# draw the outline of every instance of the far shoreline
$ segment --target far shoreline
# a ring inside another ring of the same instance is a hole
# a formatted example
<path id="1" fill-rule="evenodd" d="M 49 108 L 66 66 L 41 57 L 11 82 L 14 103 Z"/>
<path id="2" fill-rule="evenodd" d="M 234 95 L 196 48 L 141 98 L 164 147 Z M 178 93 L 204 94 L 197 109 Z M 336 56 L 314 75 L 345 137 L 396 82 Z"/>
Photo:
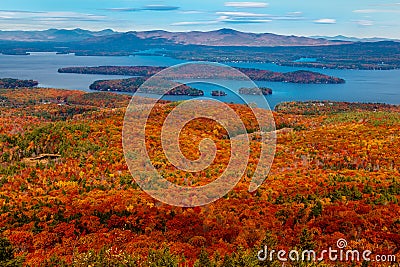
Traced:
<path id="1" fill-rule="evenodd" d="M 203 62 L 207 62 L 225 64 L 257 63 L 260 64 L 271 64 L 277 66 L 285 67 L 300 68 L 308 70 L 346 70 L 369 71 L 381 71 L 400 70 L 400 67 L 388 67 L 384 68 L 382 64 L 382 68 L 364 68 L 356 67 L 340 66 L 332 67 L 332 64 L 326 63 L 321 63 L 317 61 L 298 61 L 303 58 L 299 58 L 290 62 L 282 62 L 264 61 L 256 60 L 258 61 L 246 60 L 240 60 L 200 61 Z M 120 53 L 86 54 L 81 54 L 74 52 L 46 51 L 25 51 L 27 52 L 15 53 L 5 53 L 0 52 L 0 55 L 9 56 L 25 56 L 44 55 L 46 54 L 51 55 L 66 55 L 78 57 L 116 57 L 114 58 L 123 57 L 161 57 L 179 60 L 183 62 L 192 62 L 185 59 L 168 55 L 163 54 L 163 55 L 155 53 L 140 53 L 143 51 L 128 53 Z"/>

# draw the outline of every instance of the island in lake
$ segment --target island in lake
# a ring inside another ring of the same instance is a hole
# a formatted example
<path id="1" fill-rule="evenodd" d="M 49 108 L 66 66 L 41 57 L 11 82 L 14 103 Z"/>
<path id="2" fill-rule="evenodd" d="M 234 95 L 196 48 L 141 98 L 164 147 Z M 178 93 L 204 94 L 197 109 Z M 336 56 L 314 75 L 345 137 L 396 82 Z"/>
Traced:
<path id="1" fill-rule="evenodd" d="M 39 84 L 37 81 L 31 80 L 23 80 L 8 78 L 3 78 L 1 79 L 0 80 L 0 88 L 11 89 L 21 88 L 28 87 L 34 87 L 38 85 Z"/>
<path id="2" fill-rule="evenodd" d="M 226 96 L 227 95 L 224 91 L 220 91 L 216 90 L 217 91 L 212 91 L 211 94 L 213 96 Z"/>
<path id="3" fill-rule="evenodd" d="M 259 87 L 261 88 L 255 87 L 251 88 L 240 88 L 239 90 L 239 94 L 246 95 L 271 95 L 272 93 L 272 89 L 264 87 Z"/>
<path id="4" fill-rule="evenodd" d="M 159 80 L 162 82 L 162 86 L 157 86 L 157 84 L 152 84 L 151 86 L 147 84 L 142 89 L 141 87 L 148 77 L 134 77 L 129 79 L 107 80 L 102 80 L 96 81 L 88 87 L 92 90 L 101 91 L 128 92 L 133 93 L 139 92 L 140 93 L 145 93 L 163 95 L 176 95 L 199 96 L 203 96 L 204 92 L 201 90 L 187 86 L 187 85 L 167 80 Z M 165 88 L 174 88 L 168 91 Z"/>
<path id="5" fill-rule="evenodd" d="M 99 80 L 90 85 L 90 90 L 105 91 L 128 92 L 134 93 L 138 92 L 155 94 L 199 96 L 203 96 L 204 92 L 186 85 L 174 82 L 171 80 L 194 79 L 198 79 L 198 73 L 196 67 L 202 68 L 202 66 L 188 65 L 188 70 L 181 73 L 175 73 L 167 79 L 164 78 L 162 86 L 154 85 L 153 87 L 145 86 L 145 89 L 141 88 L 142 84 L 148 79 L 159 72 L 166 69 L 166 67 L 144 66 L 109 66 L 87 67 L 74 67 L 60 68 L 57 72 L 62 73 L 89 74 L 115 75 L 136 76 L 132 78 L 113 80 Z M 237 68 L 241 73 L 232 72 L 228 67 L 224 72 L 219 67 L 219 71 L 210 71 L 203 75 L 202 79 L 235 79 L 244 80 L 243 73 L 251 79 L 255 81 L 283 82 L 309 84 L 337 84 L 346 83 L 343 79 L 315 72 L 302 70 L 284 73 L 250 68 Z M 225 96 L 226 92 L 214 91 L 211 96 Z M 272 89 L 264 88 L 261 94 L 267 95 L 272 93 Z M 243 89 L 241 94 L 256 94 L 250 89 Z M 167 92 L 159 87 L 166 88 L 166 82 L 172 84 L 167 88 L 175 88 Z"/>
<path id="6" fill-rule="evenodd" d="M 309 84 L 340 84 L 345 83 L 345 80 L 337 77 L 330 76 L 316 72 L 302 70 L 284 73 L 250 68 L 235 68 L 255 81 L 283 82 Z M 61 68 L 57 71 L 60 73 L 93 74 L 112 75 L 119 75 L 134 76 L 149 77 L 167 68 L 165 67 L 143 66 L 101 66 L 97 67 L 73 67 Z M 242 76 L 232 77 L 232 72 L 227 69 L 226 73 L 220 72 L 216 73 L 210 72 L 207 77 L 201 77 L 203 78 L 216 79 L 227 78 L 225 79 L 236 78 L 243 78 Z M 196 70 L 190 73 L 186 73 L 184 76 L 174 77 L 170 78 L 185 79 L 196 79 Z M 195 68 L 196 66 L 191 65 L 190 68 Z"/>

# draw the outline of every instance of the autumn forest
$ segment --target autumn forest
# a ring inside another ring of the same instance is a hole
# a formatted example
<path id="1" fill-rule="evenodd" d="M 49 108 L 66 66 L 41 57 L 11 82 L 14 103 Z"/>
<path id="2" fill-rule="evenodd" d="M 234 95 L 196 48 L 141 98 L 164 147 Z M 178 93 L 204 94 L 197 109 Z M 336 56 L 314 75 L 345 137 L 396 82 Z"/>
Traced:
<path id="1" fill-rule="evenodd" d="M 400 255 L 400 207 L 398 203 L 400 199 L 400 106 L 330 102 L 293 102 L 280 104 L 273 113 L 276 126 L 277 144 L 275 158 L 269 175 L 261 187 L 252 193 L 248 193 L 248 184 L 257 164 L 260 142 L 254 117 L 249 106 L 230 104 L 243 121 L 248 132 L 253 134 L 250 143 L 252 152 L 245 175 L 234 189 L 218 201 L 202 207 L 188 208 L 173 207 L 154 200 L 138 187 L 125 162 L 121 140 L 124 112 L 130 100 L 129 96 L 104 92 L 88 93 L 78 91 L 37 88 L 0 89 L 0 209 L 0 266 L 133 266 L 154 267 L 161 266 L 234 267 L 283 266 L 278 260 L 262 262 L 257 259 L 257 252 L 265 246 L 278 250 L 309 249 L 321 250 L 334 245 L 339 238 L 347 239 L 349 249 L 371 250 L 374 255 Z M 198 145 L 203 138 L 211 138 L 216 144 L 218 152 L 211 168 L 192 173 L 176 170 L 161 152 L 160 131 L 164 119 L 175 107 L 176 103 L 161 101 L 153 108 L 146 130 L 146 142 L 153 164 L 163 175 L 176 184 L 197 186 L 213 181 L 226 166 L 229 155 L 229 139 L 221 126 L 206 119 L 196 119 L 185 127 L 180 136 L 182 151 L 187 157 L 195 159 L 199 156 Z M 375 266 L 373 262 L 293 262 L 285 266 Z M 143 98 L 142 103 L 146 106 L 147 100 Z"/>

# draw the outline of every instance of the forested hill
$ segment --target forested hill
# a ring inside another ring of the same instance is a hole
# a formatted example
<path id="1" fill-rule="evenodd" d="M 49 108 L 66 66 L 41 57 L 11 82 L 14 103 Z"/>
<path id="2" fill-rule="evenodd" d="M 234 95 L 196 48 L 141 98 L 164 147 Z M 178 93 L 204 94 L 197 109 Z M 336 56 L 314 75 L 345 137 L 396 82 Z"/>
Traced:
<path id="1" fill-rule="evenodd" d="M 139 178 L 132 176 L 125 161 L 121 139 L 125 112 L 130 99 L 127 95 L 38 88 L 0 89 L 0 99 L 7 99 L 6 105 L 0 108 L 0 223 L 1 227 L 0 248 L 0 266 L 119 266 L 138 267 L 185 266 L 243 267 L 282 266 L 275 257 L 272 262 L 259 262 L 257 252 L 265 247 L 289 251 L 294 249 L 322 251 L 330 245 L 335 246 L 338 239 L 346 239 L 352 250 L 364 251 L 373 248 L 373 255 L 400 255 L 399 213 L 400 187 L 400 106 L 335 103 L 288 103 L 274 114 L 277 139 L 276 153 L 266 181 L 253 194 L 248 191 L 250 177 L 257 167 L 262 139 L 253 114 L 248 106 L 230 104 L 251 137 L 249 143 L 251 153 L 243 177 L 234 189 L 217 201 L 202 207 L 182 208 L 164 204 L 147 195 L 134 180 Z M 209 168 L 196 172 L 188 172 L 175 168 L 163 152 L 162 139 L 163 124 L 178 104 L 164 101 L 156 104 L 147 120 L 145 142 L 152 165 L 170 182 L 180 186 L 202 186 L 218 179 L 230 163 L 231 142 L 224 127 L 205 118 L 198 118 L 185 125 L 179 135 L 181 153 L 191 159 L 199 156 L 199 144 L 206 138 L 212 140 L 216 147 L 215 159 Z M 141 105 L 152 103 L 140 98 L 133 121 L 141 117 Z M 327 258 L 312 266 L 327 266 L 333 263 Z"/>

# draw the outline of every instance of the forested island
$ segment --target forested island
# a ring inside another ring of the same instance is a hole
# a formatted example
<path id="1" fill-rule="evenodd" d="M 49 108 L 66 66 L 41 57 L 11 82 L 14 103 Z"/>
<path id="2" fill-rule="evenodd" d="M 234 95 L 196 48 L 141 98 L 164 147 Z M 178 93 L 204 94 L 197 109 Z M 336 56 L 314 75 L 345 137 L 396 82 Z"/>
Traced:
<path id="1" fill-rule="evenodd" d="M 226 96 L 227 95 L 224 91 L 214 90 L 216 91 L 212 91 L 211 94 L 213 96 Z"/>
<path id="2" fill-rule="evenodd" d="M 64 73 L 87 74 L 92 74 L 113 75 L 117 75 L 122 76 L 120 75 L 131 76 L 151 76 L 165 69 L 165 67 L 143 66 L 100 66 L 96 67 L 69 67 L 57 69 L 59 73 Z"/>
<path id="3" fill-rule="evenodd" d="M 38 85 L 39 84 L 37 81 L 31 80 L 23 80 L 8 78 L 4 78 L 0 79 L 0 88 L 10 89 L 26 87 L 34 87 Z"/>
<path id="4" fill-rule="evenodd" d="M 237 68 L 245 74 L 251 79 L 255 81 L 283 82 L 295 83 L 308 84 L 341 84 L 345 83 L 345 80 L 340 78 L 330 76 L 316 72 L 301 70 L 290 72 L 283 73 L 257 69 Z"/>
<path id="5" fill-rule="evenodd" d="M 236 68 L 251 79 L 257 81 L 283 82 L 309 84 L 340 84 L 345 83 L 345 79 L 338 78 L 315 72 L 302 70 L 284 73 L 250 68 Z M 142 76 L 147 77 L 153 75 L 166 68 L 167 67 L 141 66 L 100 66 L 98 67 L 73 67 L 61 68 L 57 71 L 60 73 L 94 74 L 111 75 Z M 216 73 L 210 72 L 208 77 L 201 77 L 204 78 L 236 78 L 229 76 L 233 74 L 227 70 L 227 73 Z M 176 78 L 184 79 L 197 78 L 197 72 L 193 70 L 193 74 L 185 74 L 185 76 L 177 76 Z"/>
<path id="6" fill-rule="evenodd" d="M 184 84 L 177 83 L 172 81 L 163 80 L 162 82 L 169 83 L 168 87 L 173 89 L 167 92 L 162 89 L 166 87 L 166 84 L 160 87 L 156 86 L 151 87 L 147 85 L 144 89 L 139 87 L 146 81 L 147 77 L 134 77 L 129 79 L 107 80 L 102 80 L 96 81 L 88 87 L 92 90 L 101 91 L 129 92 L 132 93 L 140 92 L 141 93 L 145 93 L 165 95 L 178 95 L 199 96 L 203 96 L 204 92 L 195 88 L 190 87 Z"/>
<path id="7" fill-rule="evenodd" d="M 248 95 L 271 95 L 272 93 L 272 89 L 264 87 L 259 87 L 261 88 L 255 87 L 251 88 L 240 88 L 239 90 L 239 94 Z"/>

